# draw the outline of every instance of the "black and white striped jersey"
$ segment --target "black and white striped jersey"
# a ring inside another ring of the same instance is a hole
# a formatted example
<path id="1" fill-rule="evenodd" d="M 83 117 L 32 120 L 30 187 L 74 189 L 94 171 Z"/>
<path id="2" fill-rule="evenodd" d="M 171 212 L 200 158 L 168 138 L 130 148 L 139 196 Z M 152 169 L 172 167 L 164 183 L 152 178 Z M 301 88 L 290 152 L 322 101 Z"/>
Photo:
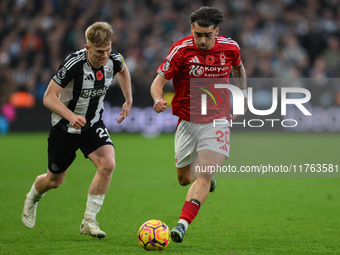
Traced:
<path id="1" fill-rule="evenodd" d="M 85 48 L 68 56 L 59 67 L 58 72 L 54 75 L 53 80 L 62 87 L 64 88 L 59 96 L 60 100 L 73 112 L 86 118 L 86 125 L 77 131 L 68 121 L 55 113 L 52 113 L 52 126 L 57 126 L 70 133 L 79 134 L 86 130 L 101 119 L 104 108 L 103 102 L 107 90 L 111 84 L 114 76 L 117 72 L 121 71 L 123 66 L 123 58 L 121 54 L 117 53 L 111 53 L 107 64 L 99 69 L 96 69 L 92 67 L 87 57 L 87 52 Z"/>

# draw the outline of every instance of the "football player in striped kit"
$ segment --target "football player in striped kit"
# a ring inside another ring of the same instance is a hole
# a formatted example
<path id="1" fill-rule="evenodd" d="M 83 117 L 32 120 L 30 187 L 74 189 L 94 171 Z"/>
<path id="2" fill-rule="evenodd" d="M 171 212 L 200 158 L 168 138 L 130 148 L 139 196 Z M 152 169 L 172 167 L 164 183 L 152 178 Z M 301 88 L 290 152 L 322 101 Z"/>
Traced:
<path id="1" fill-rule="evenodd" d="M 200 171 L 200 169 L 213 169 L 212 167 L 220 167 L 229 156 L 230 142 L 230 124 L 231 116 L 230 95 L 227 89 L 217 91 L 214 86 L 217 81 L 210 78 L 218 78 L 218 83 L 229 83 L 229 73 L 233 74 L 236 84 L 243 92 L 245 100 L 240 104 L 247 108 L 246 91 L 246 74 L 241 59 L 239 45 L 229 37 L 219 36 L 219 29 L 218 24 L 224 21 L 225 17 L 220 11 L 212 7 L 204 6 L 191 14 L 191 30 L 192 34 L 174 43 L 162 65 L 158 68 L 156 77 L 151 86 L 151 94 L 154 100 L 154 110 L 158 113 L 166 109 L 167 102 L 163 97 L 163 87 L 172 78 L 175 94 L 171 104 L 173 114 L 178 116 L 178 124 L 175 135 L 175 157 L 178 181 L 183 186 L 192 184 L 188 190 L 178 223 L 171 231 L 171 236 L 174 242 L 182 242 L 186 231 L 189 225 L 195 218 L 210 192 L 214 191 L 216 187 L 216 181 L 213 176 L 214 172 Z M 201 112 L 201 102 L 203 94 L 208 98 L 206 102 L 208 115 Z M 215 120 L 226 124 L 215 126 Z M 233 119 L 239 117 L 234 114 Z"/>
<path id="2" fill-rule="evenodd" d="M 52 127 L 48 139 L 48 168 L 47 173 L 38 176 L 26 196 L 22 216 L 22 221 L 26 227 L 33 228 L 36 220 L 37 203 L 49 190 L 57 188 L 62 184 L 69 168 L 76 156 L 76 151 L 80 148 L 86 159 L 90 159 L 97 169 L 96 173 L 89 188 L 84 218 L 80 227 L 80 233 L 98 238 L 104 238 L 107 234 L 100 229 L 96 220 L 96 215 L 100 210 L 107 192 L 115 166 L 115 153 L 113 143 L 102 119 L 102 114 L 104 110 L 104 97 L 116 74 L 125 99 L 120 116 L 116 122 L 121 123 L 129 114 L 132 104 L 132 95 L 130 74 L 121 54 L 112 52 L 112 44 L 115 38 L 111 26 L 105 22 L 96 22 L 87 28 L 85 33 L 86 41 L 85 48 L 71 54 L 63 61 L 55 75 L 52 79 L 45 93 L 43 102 L 46 107 L 52 111 Z"/>

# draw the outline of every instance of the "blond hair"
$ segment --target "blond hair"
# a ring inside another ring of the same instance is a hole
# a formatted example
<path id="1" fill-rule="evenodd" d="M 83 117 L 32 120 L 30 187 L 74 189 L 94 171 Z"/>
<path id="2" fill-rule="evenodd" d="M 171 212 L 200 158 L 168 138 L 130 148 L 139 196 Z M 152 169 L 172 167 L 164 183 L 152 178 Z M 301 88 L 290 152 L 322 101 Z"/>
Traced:
<path id="1" fill-rule="evenodd" d="M 112 28 L 107 22 L 96 22 L 87 28 L 85 32 L 85 36 L 88 44 L 92 44 L 97 47 L 101 47 L 102 46 L 113 42 L 114 40 L 114 36 Z"/>

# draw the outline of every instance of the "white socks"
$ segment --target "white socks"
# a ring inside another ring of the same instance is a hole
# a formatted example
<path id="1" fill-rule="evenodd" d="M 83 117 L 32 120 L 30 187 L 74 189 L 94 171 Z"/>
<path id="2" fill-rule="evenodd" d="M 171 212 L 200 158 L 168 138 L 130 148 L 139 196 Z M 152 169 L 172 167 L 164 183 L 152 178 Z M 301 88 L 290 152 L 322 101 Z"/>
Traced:
<path id="1" fill-rule="evenodd" d="M 34 202 L 38 202 L 46 193 L 41 194 L 37 192 L 35 188 L 35 184 L 33 183 L 32 187 L 29 193 L 28 194 L 28 198 L 32 199 Z"/>
<path id="2" fill-rule="evenodd" d="M 95 220 L 96 218 L 97 213 L 99 212 L 103 203 L 105 196 L 106 195 L 94 195 L 88 194 L 87 204 L 86 206 L 86 210 L 84 215 L 85 219 L 91 219 Z"/>
<path id="3" fill-rule="evenodd" d="M 188 223 L 188 222 L 183 219 L 181 219 L 177 222 L 183 224 L 185 228 L 185 232 L 187 229 L 189 224 Z"/>
<path id="4" fill-rule="evenodd" d="M 99 212 L 103 204 L 103 203 L 105 196 L 106 195 L 94 195 L 88 194 L 86 209 L 84 216 L 87 219 L 91 219 L 95 220 L 96 218 L 97 213 Z M 33 183 L 32 187 L 29 193 L 28 194 L 28 198 L 33 200 L 34 202 L 38 202 L 46 193 L 41 194 L 36 191 L 34 183 Z"/>

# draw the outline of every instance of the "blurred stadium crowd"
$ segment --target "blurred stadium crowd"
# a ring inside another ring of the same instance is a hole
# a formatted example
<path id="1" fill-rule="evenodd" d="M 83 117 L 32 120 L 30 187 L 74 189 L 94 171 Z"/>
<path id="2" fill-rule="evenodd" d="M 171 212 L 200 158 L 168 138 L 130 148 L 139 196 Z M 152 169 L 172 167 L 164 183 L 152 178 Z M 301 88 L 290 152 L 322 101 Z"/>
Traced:
<path id="1" fill-rule="evenodd" d="M 340 6 L 338 0 L 238 0 L 216 1 L 180 0 L 104 0 L 100 1 L 86 0 L 0 0 L 0 105 L 7 103 L 12 96 L 21 91 L 28 92 L 32 101 L 27 102 L 27 106 L 41 102 L 47 85 L 63 59 L 73 51 L 83 48 L 85 41 L 84 32 L 87 26 L 96 21 L 108 21 L 113 27 L 116 39 L 113 49 L 122 53 L 131 73 L 135 106 L 151 106 L 153 102 L 149 94 L 149 87 L 156 74 L 157 69 L 167 55 L 172 44 L 190 33 L 190 25 L 189 14 L 203 5 L 213 6 L 224 12 L 228 20 L 220 25 L 220 35 L 226 35 L 237 41 L 241 48 L 242 58 L 249 78 L 311 78 L 318 81 L 310 85 L 310 89 L 326 95 L 320 105 L 340 105 L 339 86 L 329 83 L 327 78 L 340 78 Z M 110 102 L 120 104 L 117 94 L 119 90 L 118 85 L 109 90 Z M 172 91 L 172 85 L 168 84 L 168 90 Z M 14 96 L 11 101 L 16 103 Z"/>

